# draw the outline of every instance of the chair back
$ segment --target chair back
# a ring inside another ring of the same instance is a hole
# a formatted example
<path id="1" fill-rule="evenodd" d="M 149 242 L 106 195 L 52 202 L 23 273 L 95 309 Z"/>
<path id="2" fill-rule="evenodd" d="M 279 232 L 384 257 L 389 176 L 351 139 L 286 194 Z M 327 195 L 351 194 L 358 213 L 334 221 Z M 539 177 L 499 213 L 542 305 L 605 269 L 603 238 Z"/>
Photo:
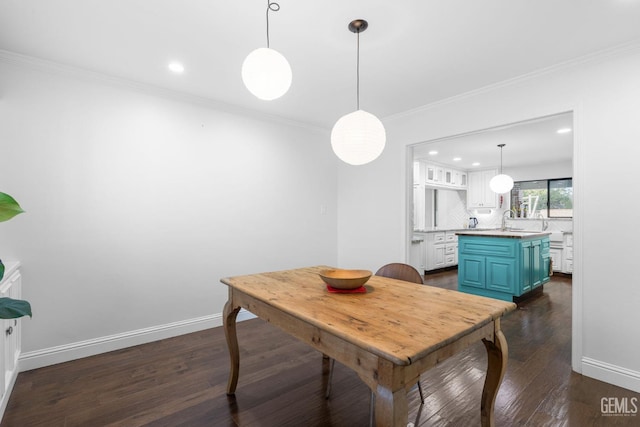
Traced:
<path id="1" fill-rule="evenodd" d="M 424 284 L 422 275 L 413 267 L 411 265 L 400 263 L 390 263 L 380 268 L 374 275 L 379 276 L 386 277 L 409 282 L 420 284 Z"/>

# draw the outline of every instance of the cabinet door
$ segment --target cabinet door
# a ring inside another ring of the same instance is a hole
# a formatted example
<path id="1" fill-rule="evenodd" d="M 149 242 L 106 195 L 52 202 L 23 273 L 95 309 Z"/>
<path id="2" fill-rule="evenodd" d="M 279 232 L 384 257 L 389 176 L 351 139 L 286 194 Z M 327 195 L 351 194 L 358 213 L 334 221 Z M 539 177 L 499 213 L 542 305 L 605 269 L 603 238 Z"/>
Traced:
<path id="1" fill-rule="evenodd" d="M 467 173 L 465 172 L 460 172 L 460 178 L 459 183 L 460 187 L 465 188 L 467 187 Z"/>
<path id="2" fill-rule="evenodd" d="M 459 282 L 461 285 L 485 289 L 486 271 L 486 259 L 484 256 L 472 255 L 464 255 L 459 258 L 458 272 L 459 278 Z"/>
<path id="3" fill-rule="evenodd" d="M 542 258 L 541 249 L 541 240 L 536 240 L 531 242 L 531 283 L 533 288 L 534 288 L 542 284 L 542 282 L 544 275 Z"/>
<path id="4" fill-rule="evenodd" d="M 506 258 L 494 257 L 486 257 L 486 288 L 492 290 L 510 293 L 514 293 L 516 280 L 515 275 L 515 260 Z"/>
<path id="5" fill-rule="evenodd" d="M 489 208 L 496 208 L 497 204 L 497 194 L 492 191 L 489 185 L 492 178 L 497 175 L 496 170 L 488 170 L 482 172 L 482 185 L 481 189 L 482 195 L 482 207 Z"/>
<path id="6" fill-rule="evenodd" d="M 482 172 L 470 172 L 468 176 L 469 179 L 467 191 L 467 209 L 472 209 L 482 207 L 482 195 L 481 191 L 482 185 Z"/>
<path id="7" fill-rule="evenodd" d="M 426 233 L 426 251 L 425 270 L 432 270 L 444 267 L 445 265 L 445 232 L 437 232 L 433 233 Z"/>
<path id="8" fill-rule="evenodd" d="M 436 175 L 435 166 L 433 165 L 427 164 L 426 166 L 425 179 L 426 183 L 432 183 L 436 182 Z"/>
<path id="9" fill-rule="evenodd" d="M 532 269 L 531 262 L 531 242 L 522 242 L 521 263 L 521 284 L 520 294 L 523 294 L 532 290 L 532 282 L 531 273 Z"/>
<path id="10" fill-rule="evenodd" d="M 562 249 L 557 249 L 553 248 L 555 249 L 550 249 L 550 257 L 552 261 L 553 269 L 554 273 L 556 271 L 562 271 Z"/>
<path id="11" fill-rule="evenodd" d="M 445 245 L 440 244 L 442 245 L 435 245 L 434 248 L 434 267 L 436 268 L 440 268 L 445 267 L 446 263 L 446 249 Z"/>
<path id="12" fill-rule="evenodd" d="M 435 182 L 438 183 L 444 183 L 444 168 L 439 166 L 435 166 Z"/>

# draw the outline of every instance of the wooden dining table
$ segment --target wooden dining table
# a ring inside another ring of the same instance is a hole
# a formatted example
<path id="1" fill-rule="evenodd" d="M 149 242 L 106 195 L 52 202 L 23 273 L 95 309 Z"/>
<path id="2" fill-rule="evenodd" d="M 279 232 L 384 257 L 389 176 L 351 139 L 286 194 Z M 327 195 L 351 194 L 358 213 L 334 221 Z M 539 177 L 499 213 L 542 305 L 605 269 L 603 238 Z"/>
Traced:
<path id="1" fill-rule="evenodd" d="M 487 372 L 482 393 L 480 418 L 482 426 L 493 426 L 495 399 L 507 365 L 507 343 L 500 327 L 500 319 L 506 313 L 517 308 L 514 303 L 372 275 L 365 286 L 366 293 L 337 294 L 329 292 L 318 272 L 332 268 L 324 265 L 295 269 L 231 277 L 220 280 L 228 286 L 229 297 L 224 309 L 224 326 L 231 362 L 226 394 L 233 395 L 238 384 L 240 360 L 235 318 L 241 308 L 245 309 L 355 371 L 375 394 L 375 418 L 377 426 L 407 426 L 408 413 L 407 393 L 425 371 L 480 340 L 484 343 L 488 357 Z"/>

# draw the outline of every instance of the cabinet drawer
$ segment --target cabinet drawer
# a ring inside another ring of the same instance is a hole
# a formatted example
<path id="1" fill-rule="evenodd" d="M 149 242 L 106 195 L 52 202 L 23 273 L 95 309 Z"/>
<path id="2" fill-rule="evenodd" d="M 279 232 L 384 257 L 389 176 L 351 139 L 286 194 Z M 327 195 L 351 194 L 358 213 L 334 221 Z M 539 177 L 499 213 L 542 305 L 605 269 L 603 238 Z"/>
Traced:
<path id="1" fill-rule="evenodd" d="M 455 244 L 447 244 L 445 247 L 445 253 L 448 254 L 455 254 L 457 251 L 457 245 Z"/>
<path id="2" fill-rule="evenodd" d="M 447 254 L 445 258 L 445 265 L 448 266 L 455 265 L 456 263 L 455 254 Z"/>
<path id="3" fill-rule="evenodd" d="M 434 243 L 441 243 L 445 242 L 445 240 L 446 234 L 443 232 L 436 232 L 438 233 L 433 233 L 433 239 Z"/>
<path id="4" fill-rule="evenodd" d="M 516 247 L 515 242 L 506 242 L 503 240 L 510 240 L 498 238 L 494 240 L 490 239 L 473 239 L 473 240 L 463 241 L 460 250 L 461 253 L 478 255 L 487 255 L 500 256 L 512 258 L 515 258 L 516 252 Z"/>
<path id="5" fill-rule="evenodd" d="M 567 247 L 564 251 L 564 255 L 565 259 L 570 260 L 574 259 L 573 258 L 573 247 Z"/>
<path id="6" fill-rule="evenodd" d="M 543 253 L 549 253 L 550 245 L 550 241 L 547 239 L 543 239 L 541 242 L 541 249 Z"/>
<path id="7" fill-rule="evenodd" d="M 573 234 L 568 233 L 564 235 L 565 241 L 565 246 L 570 247 L 574 246 L 573 245 Z"/>
<path id="8" fill-rule="evenodd" d="M 571 260 L 565 260 L 564 263 L 564 271 L 568 273 L 572 273 L 573 271 L 573 261 Z"/>
<path id="9" fill-rule="evenodd" d="M 445 240 L 447 243 L 452 242 L 456 242 L 457 240 L 457 234 L 456 236 L 455 232 L 446 232 L 445 239 Z"/>

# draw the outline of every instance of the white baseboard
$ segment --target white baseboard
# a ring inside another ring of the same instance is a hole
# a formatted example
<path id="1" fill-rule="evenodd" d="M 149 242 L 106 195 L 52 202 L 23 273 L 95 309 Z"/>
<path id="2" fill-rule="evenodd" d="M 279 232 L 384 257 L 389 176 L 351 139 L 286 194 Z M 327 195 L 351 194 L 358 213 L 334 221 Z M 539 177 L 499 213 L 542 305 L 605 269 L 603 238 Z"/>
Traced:
<path id="1" fill-rule="evenodd" d="M 640 393 L 640 372 L 635 371 L 620 367 L 586 357 L 582 357 L 582 374 L 589 377 Z"/>
<path id="2" fill-rule="evenodd" d="M 223 322 L 221 313 L 213 315 L 166 324 L 84 341 L 23 353 L 19 356 L 19 367 L 21 372 L 91 356 L 142 344 L 216 327 L 222 326 Z M 256 317 L 251 313 L 241 309 L 237 317 L 237 321 L 247 320 Z"/>

